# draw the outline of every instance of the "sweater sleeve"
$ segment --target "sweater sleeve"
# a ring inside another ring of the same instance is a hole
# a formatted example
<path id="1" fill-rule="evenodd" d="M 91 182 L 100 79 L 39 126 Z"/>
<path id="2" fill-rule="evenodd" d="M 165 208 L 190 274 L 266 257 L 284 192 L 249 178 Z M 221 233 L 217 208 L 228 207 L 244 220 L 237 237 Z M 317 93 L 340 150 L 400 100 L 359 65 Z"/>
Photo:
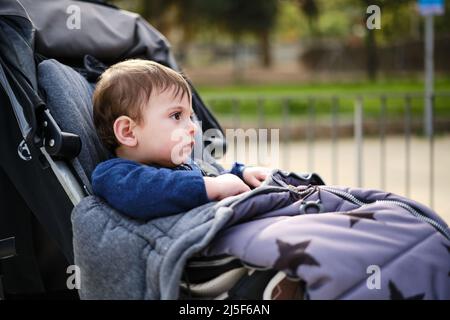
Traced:
<path id="1" fill-rule="evenodd" d="M 112 206 L 123 213 L 133 218 L 147 220 L 180 213 L 209 202 L 207 195 L 203 177 L 200 171 L 173 170 L 165 168 L 157 168 L 130 162 L 111 165 L 99 165 L 94 171 L 92 177 L 92 185 L 94 193 L 103 198 Z"/>
<path id="2" fill-rule="evenodd" d="M 224 174 L 229 173 L 233 174 L 237 176 L 242 180 L 244 181 L 243 172 L 245 170 L 246 166 L 242 163 L 238 162 L 234 162 L 230 170 L 225 170 L 220 173 L 221 175 Z"/>

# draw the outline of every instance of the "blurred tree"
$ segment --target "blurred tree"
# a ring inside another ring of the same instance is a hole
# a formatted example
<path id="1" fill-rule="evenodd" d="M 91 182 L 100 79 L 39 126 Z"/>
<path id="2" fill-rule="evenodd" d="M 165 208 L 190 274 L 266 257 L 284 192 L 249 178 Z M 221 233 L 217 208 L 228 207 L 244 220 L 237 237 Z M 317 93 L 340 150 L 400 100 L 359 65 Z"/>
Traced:
<path id="1" fill-rule="evenodd" d="M 365 32 L 366 59 L 366 69 L 369 80 L 375 80 L 377 76 L 379 61 L 377 51 L 378 46 L 376 33 L 380 33 L 380 31 L 376 29 L 368 29 L 366 26 L 366 22 L 369 15 L 365 12 L 370 5 L 377 5 L 381 8 L 382 29 L 384 29 L 384 24 L 383 20 L 386 15 L 390 15 L 395 18 L 391 20 L 398 22 L 398 19 L 395 19 L 396 15 L 400 10 L 412 6 L 410 5 L 418 0 L 347 0 L 343 1 L 339 1 L 338 6 L 342 7 L 342 9 L 350 7 L 360 8 L 360 24 L 362 25 Z M 312 27 L 318 19 L 318 16 L 321 12 L 318 5 L 318 0 L 296 0 L 303 12 L 309 18 Z M 389 29 L 393 34 L 401 34 L 404 38 L 404 31 L 396 25 Z M 311 31 L 317 34 L 313 26 Z"/>
<path id="2" fill-rule="evenodd" d="M 378 64 L 377 43 L 375 34 L 377 31 L 377 29 L 372 29 L 364 28 L 365 32 L 365 38 L 367 58 L 367 74 L 369 79 L 373 81 L 376 80 L 377 75 L 378 71 Z M 416 1 L 417 0 L 394 0 L 396 1 L 388 0 L 359 0 L 360 4 L 362 4 L 364 15 L 365 15 L 363 23 L 365 26 L 365 22 L 369 16 L 366 12 L 367 7 L 371 5 L 376 5 L 380 7 L 381 11 L 381 17 L 387 11 L 395 11 L 406 4 Z"/>
<path id="3" fill-rule="evenodd" d="M 236 49 L 239 50 L 240 40 L 244 34 L 249 34 L 256 37 L 260 45 L 261 66 L 270 67 L 272 63 L 270 40 L 270 36 L 275 24 L 278 10 L 278 0 L 240 1 L 242 0 L 140 0 L 140 5 L 139 12 L 144 18 L 148 20 L 163 34 L 168 34 L 172 26 L 180 27 L 183 33 L 180 47 L 182 51 L 186 51 L 189 45 L 193 40 L 200 29 L 213 25 L 230 34 L 234 40 Z M 180 52 L 182 57 L 184 52 Z M 120 2 L 117 0 L 113 2 Z"/>
<path id="4" fill-rule="evenodd" d="M 450 0 L 446 0 L 445 3 L 445 10 L 444 15 L 435 17 L 435 27 L 436 35 L 444 34 L 449 36 L 450 32 L 450 25 L 449 21 L 450 17 Z"/>
<path id="5" fill-rule="evenodd" d="M 198 7 L 198 0 L 171 0 L 175 7 L 174 20 L 174 24 L 182 30 L 182 36 L 178 48 L 178 58 L 181 64 L 183 64 L 186 58 L 188 50 L 190 45 L 193 41 L 195 37 L 202 27 L 205 27 L 204 23 L 204 19 L 202 17 L 202 11 Z"/>
<path id="6" fill-rule="evenodd" d="M 238 46 L 242 36 L 247 33 L 256 36 L 260 44 L 261 65 L 268 68 L 272 63 L 272 59 L 270 47 L 270 35 L 275 25 L 278 9 L 278 0 L 240 1 L 242 0 L 191 0 L 198 3 L 197 8 L 201 13 L 203 17 L 213 24 L 218 25 L 232 36 Z"/>
<path id="7" fill-rule="evenodd" d="M 356 8 L 359 13 L 359 24 L 364 32 L 364 41 L 366 49 L 366 71 L 369 79 L 374 80 L 377 78 L 379 63 L 378 54 L 378 41 L 382 40 L 387 41 L 391 41 L 398 38 L 404 39 L 406 34 L 411 32 L 413 20 L 411 17 L 418 14 L 412 10 L 417 0 L 343 0 L 336 1 L 331 4 L 324 0 L 292 0 L 297 4 L 301 11 L 308 19 L 311 35 L 316 36 L 320 35 L 325 36 L 334 30 L 324 30 L 322 25 L 318 26 L 319 15 L 323 16 L 328 13 L 326 11 L 339 9 L 341 14 L 343 13 L 350 21 L 352 15 L 347 9 L 352 8 Z M 366 10 L 369 5 L 377 5 L 381 8 L 382 31 L 375 29 L 371 30 L 366 27 L 366 23 L 368 16 Z M 347 35 L 351 34 L 351 30 L 346 30 Z M 407 17 L 410 21 L 405 21 Z"/>
<path id="8" fill-rule="evenodd" d="M 169 33 L 172 25 L 170 17 L 170 14 L 174 7 L 177 3 L 177 0 L 140 0 L 140 12 L 143 18 L 150 22 L 158 31 L 165 35 Z"/>
<path id="9" fill-rule="evenodd" d="M 307 18 L 310 31 L 313 35 L 318 33 L 317 25 L 317 21 L 319 14 L 319 10 L 318 5 L 316 0 L 295 0 L 296 3 L 300 9 Z"/>

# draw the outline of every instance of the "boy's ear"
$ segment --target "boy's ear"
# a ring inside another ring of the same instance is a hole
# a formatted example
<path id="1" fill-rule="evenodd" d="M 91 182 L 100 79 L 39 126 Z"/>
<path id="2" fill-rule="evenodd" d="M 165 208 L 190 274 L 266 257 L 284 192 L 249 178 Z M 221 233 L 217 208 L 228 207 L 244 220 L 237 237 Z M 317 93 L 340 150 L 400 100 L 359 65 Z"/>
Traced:
<path id="1" fill-rule="evenodd" d="M 137 144 L 137 139 L 133 130 L 136 124 L 130 117 L 126 116 L 119 116 L 115 121 L 113 125 L 114 133 L 119 143 L 126 146 L 131 147 L 135 147 Z"/>

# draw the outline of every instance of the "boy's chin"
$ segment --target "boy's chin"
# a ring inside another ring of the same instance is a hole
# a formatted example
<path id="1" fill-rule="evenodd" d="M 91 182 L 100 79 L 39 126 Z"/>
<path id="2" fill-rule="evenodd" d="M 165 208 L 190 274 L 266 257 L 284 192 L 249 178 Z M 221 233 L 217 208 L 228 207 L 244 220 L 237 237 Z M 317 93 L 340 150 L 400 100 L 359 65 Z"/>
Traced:
<path id="1" fill-rule="evenodd" d="M 178 165 L 186 164 L 190 162 L 190 154 L 174 159 L 171 159 L 171 163 L 173 167 L 180 166 Z"/>

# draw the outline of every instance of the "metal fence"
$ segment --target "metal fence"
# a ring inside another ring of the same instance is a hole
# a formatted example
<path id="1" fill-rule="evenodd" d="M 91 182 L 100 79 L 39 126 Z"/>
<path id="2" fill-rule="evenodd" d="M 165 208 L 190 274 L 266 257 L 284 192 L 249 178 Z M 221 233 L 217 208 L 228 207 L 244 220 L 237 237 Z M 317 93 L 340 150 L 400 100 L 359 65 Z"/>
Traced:
<path id="1" fill-rule="evenodd" d="M 450 131 L 450 92 L 438 92 L 432 98 L 434 111 L 438 106 L 438 111 L 444 115 L 437 123 L 434 116 L 430 134 L 426 136 L 425 125 L 424 95 L 419 93 L 368 94 L 361 95 L 351 94 L 304 96 L 247 96 L 238 98 L 216 97 L 207 99 L 208 104 L 221 122 L 225 122 L 227 127 L 239 128 L 246 125 L 264 129 L 275 118 L 280 131 L 283 159 L 282 166 L 288 169 L 291 158 L 288 146 L 293 140 L 300 139 L 307 144 L 307 171 L 311 172 L 315 171 L 315 146 L 318 139 L 329 139 L 331 151 L 331 184 L 338 184 L 339 150 L 340 139 L 344 136 L 353 138 L 355 161 L 354 173 L 355 179 L 354 186 L 364 187 L 364 167 L 366 163 L 364 156 L 364 146 L 366 135 L 379 140 L 379 168 L 380 180 L 379 189 L 386 190 L 386 172 L 389 156 L 386 150 L 386 141 L 390 134 L 400 134 L 404 141 L 404 156 L 403 172 L 396 172 L 404 177 L 404 195 L 410 196 L 411 184 L 411 139 L 413 135 L 420 135 L 428 140 L 428 175 L 429 197 L 428 204 L 433 208 L 435 193 L 435 148 L 434 143 L 436 128 L 439 133 Z M 275 105 L 278 110 L 271 120 L 266 109 L 268 104 Z M 304 132 L 300 135 L 294 131 L 300 127 Z M 325 122 L 328 130 L 323 130 Z M 387 125 L 394 122 L 394 126 Z"/>

